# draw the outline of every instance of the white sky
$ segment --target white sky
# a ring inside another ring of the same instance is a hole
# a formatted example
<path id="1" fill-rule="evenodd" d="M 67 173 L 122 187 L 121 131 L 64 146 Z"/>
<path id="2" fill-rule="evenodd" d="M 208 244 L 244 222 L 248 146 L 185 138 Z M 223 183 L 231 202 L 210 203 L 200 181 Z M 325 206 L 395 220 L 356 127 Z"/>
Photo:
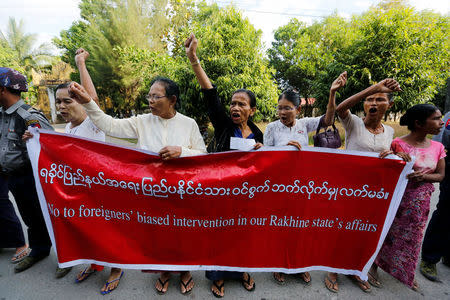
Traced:
<path id="1" fill-rule="evenodd" d="M 273 38 L 273 31 L 282 25 L 286 24 L 293 16 L 301 20 L 310 23 L 315 20 L 320 20 L 320 16 L 326 16 L 336 10 L 341 16 L 348 17 L 355 13 L 359 13 L 380 2 L 379 0 L 213 0 L 221 6 L 232 3 L 243 11 L 245 15 L 255 27 L 263 31 L 263 39 L 268 48 Z M 5 31 L 9 17 L 14 16 L 16 20 L 23 19 L 25 23 L 26 33 L 38 33 L 38 44 L 45 42 L 50 42 L 53 37 L 58 36 L 61 30 L 68 29 L 72 22 L 80 18 L 77 0 L 0 0 L 0 30 Z M 444 14 L 449 12 L 450 6 L 450 0 L 409 0 L 411 4 L 419 10 L 427 9 Z"/>

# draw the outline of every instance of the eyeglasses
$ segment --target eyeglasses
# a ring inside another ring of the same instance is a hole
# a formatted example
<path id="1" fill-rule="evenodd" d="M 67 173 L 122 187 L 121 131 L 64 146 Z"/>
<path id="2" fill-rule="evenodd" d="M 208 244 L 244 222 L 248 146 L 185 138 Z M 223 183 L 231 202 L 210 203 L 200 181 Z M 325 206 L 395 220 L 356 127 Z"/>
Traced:
<path id="1" fill-rule="evenodd" d="M 154 100 L 158 100 L 167 96 L 163 95 L 165 96 L 160 96 L 153 94 L 152 95 L 148 95 L 145 97 L 147 101 L 149 101 L 153 99 Z"/>
<path id="2" fill-rule="evenodd" d="M 278 106 L 277 109 L 277 111 L 284 111 L 282 110 L 287 111 L 292 111 L 296 108 L 289 106 L 284 107 Z"/>

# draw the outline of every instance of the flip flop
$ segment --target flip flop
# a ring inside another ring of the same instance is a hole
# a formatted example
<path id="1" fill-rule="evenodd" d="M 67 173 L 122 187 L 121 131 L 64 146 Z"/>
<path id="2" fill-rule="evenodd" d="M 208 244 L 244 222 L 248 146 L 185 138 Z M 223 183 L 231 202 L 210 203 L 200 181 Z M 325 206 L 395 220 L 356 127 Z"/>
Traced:
<path id="1" fill-rule="evenodd" d="M 254 291 L 256 286 L 256 284 L 254 281 L 252 287 L 247 287 L 250 286 L 251 280 L 252 279 L 249 273 L 245 272 L 243 275 L 242 280 L 241 282 L 244 288 L 248 291 Z M 244 274 L 247 274 L 247 280 L 244 279 Z"/>
<path id="2" fill-rule="evenodd" d="M 368 274 L 368 280 L 369 284 L 377 288 L 381 288 L 382 287 L 382 283 L 372 274 L 369 271 Z"/>
<path id="3" fill-rule="evenodd" d="M 364 283 L 366 283 L 357 276 L 355 275 L 348 275 L 348 276 L 352 281 L 356 283 L 361 290 L 366 293 L 370 293 L 371 291 L 370 284 L 368 288 Z"/>
<path id="4" fill-rule="evenodd" d="M 309 281 L 306 280 L 306 273 L 310 274 L 307 272 L 301 272 L 303 273 L 299 273 L 298 276 L 302 281 L 301 282 L 306 285 L 310 285 L 311 283 L 311 276 L 309 276 Z"/>
<path id="5" fill-rule="evenodd" d="M 186 295 L 188 295 L 192 290 L 194 286 L 194 284 L 188 291 L 188 285 L 189 285 L 192 280 L 193 282 L 192 274 L 189 279 L 186 283 L 182 281 L 180 277 L 180 288 L 181 294 Z M 182 291 L 182 287 L 184 287 L 184 292 Z"/>
<path id="6" fill-rule="evenodd" d="M 95 271 L 97 270 L 93 269 L 89 272 L 88 271 L 90 267 L 86 267 L 82 272 L 80 277 L 83 279 L 79 279 L 77 276 L 75 279 L 75 283 L 79 283 L 82 282 L 88 278 L 93 274 L 97 272 Z M 86 277 L 83 277 L 84 276 Z"/>
<path id="7" fill-rule="evenodd" d="M 155 285 L 155 288 L 160 295 L 165 294 L 167 292 L 168 288 L 164 291 L 163 292 L 165 285 L 169 283 L 170 277 L 168 278 L 164 281 L 161 280 L 161 278 L 158 278 L 158 281 L 161 285 L 161 290 L 159 290 Z"/>
<path id="8" fill-rule="evenodd" d="M 280 285 L 284 285 L 285 283 L 285 281 L 284 274 L 277 272 L 273 272 L 273 277 L 276 283 L 278 283 Z M 277 278 L 276 274 L 279 274 L 279 277 Z"/>
<path id="9" fill-rule="evenodd" d="M 108 288 L 109 284 L 110 284 L 117 281 L 121 282 L 120 281 L 120 280 L 122 277 L 124 273 L 124 271 L 122 271 L 119 278 L 109 281 L 106 282 L 105 287 L 106 288 Z M 105 295 L 110 293 L 115 290 L 118 286 L 117 284 L 117 286 L 110 290 L 100 291 L 102 295 Z"/>
<path id="10" fill-rule="evenodd" d="M 330 291 L 334 293 L 338 293 L 338 287 L 337 277 L 336 280 L 332 280 L 329 276 L 329 274 L 327 274 L 324 279 L 324 281 L 326 288 Z M 330 288 L 327 284 L 327 280 L 329 284 L 330 282 L 331 287 Z M 335 284 L 337 287 L 337 288 L 334 288 Z"/>
<path id="11" fill-rule="evenodd" d="M 218 292 L 222 292 L 224 288 L 224 283 L 223 281 L 221 285 L 219 285 L 215 282 L 217 281 L 213 281 L 213 285 L 220 291 Z M 216 298 L 222 298 L 225 297 L 217 293 L 212 289 L 211 290 L 213 294 Z"/>
<path id="12" fill-rule="evenodd" d="M 23 260 L 30 254 L 31 250 L 28 246 L 27 247 L 23 249 L 18 253 L 14 254 L 12 258 L 11 259 L 11 263 L 14 264 L 21 262 Z M 24 255 L 21 257 L 19 256 Z"/>

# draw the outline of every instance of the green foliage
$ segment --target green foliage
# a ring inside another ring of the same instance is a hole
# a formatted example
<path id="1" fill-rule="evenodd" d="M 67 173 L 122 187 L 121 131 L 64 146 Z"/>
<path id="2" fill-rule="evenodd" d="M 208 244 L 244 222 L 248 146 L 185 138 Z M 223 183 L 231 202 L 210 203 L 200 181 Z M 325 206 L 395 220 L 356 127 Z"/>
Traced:
<path id="1" fill-rule="evenodd" d="M 396 78 L 404 92 L 396 94 L 394 112 L 403 111 L 417 103 L 432 101 L 445 84 L 445 80 L 450 76 L 449 66 L 450 61 L 448 31 L 449 33 L 449 17 L 425 11 L 419 13 L 402 1 L 384 1 L 362 14 L 346 21 L 336 16 L 331 16 L 308 27 L 303 24 L 299 25 L 294 21 L 276 31 L 273 47 L 269 50 L 270 64 L 276 68 L 278 83 L 287 83 L 299 89 L 303 97 L 310 88 L 318 106 L 324 112 L 331 82 L 346 69 L 349 79 L 347 85 L 337 97 L 341 100 L 387 77 Z M 299 46 L 300 42 L 308 46 Z"/>
<path id="2" fill-rule="evenodd" d="M 185 54 L 184 41 L 192 31 L 200 38 L 199 56 L 207 73 L 217 86 L 222 99 L 230 100 L 233 91 L 240 88 L 247 88 L 253 91 L 257 97 L 258 112 L 255 116 L 255 120 L 271 120 L 275 114 L 275 100 L 277 96 L 277 87 L 272 80 L 272 72 L 263 57 L 263 51 L 260 31 L 256 30 L 242 14 L 232 7 L 221 9 L 216 5 L 196 4 L 192 1 L 173 0 L 169 1 L 156 0 L 149 2 L 134 0 L 114 0 L 111 7 L 111 1 L 93 1 L 83 0 L 80 6 L 83 20 L 73 24 L 70 29 L 61 33 L 61 37 L 54 41 L 59 48 L 67 50 L 62 59 L 75 66 L 74 57 L 76 48 L 83 47 L 92 54 L 87 63 L 100 98 L 111 97 L 116 109 L 124 110 L 133 109 L 141 111 L 147 107 L 145 96 L 149 89 L 151 80 L 157 76 L 165 76 L 179 83 L 181 94 L 181 112 L 196 119 L 201 124 L 207 123 L 206 108 L 201 97 L 200 89 Z M 134 13 L 126 10 L 121 11 L 120 7 L 128 7 L 133 4 Z M 135 18 L 141 18 L 140 22 L 128 23 Z"/>

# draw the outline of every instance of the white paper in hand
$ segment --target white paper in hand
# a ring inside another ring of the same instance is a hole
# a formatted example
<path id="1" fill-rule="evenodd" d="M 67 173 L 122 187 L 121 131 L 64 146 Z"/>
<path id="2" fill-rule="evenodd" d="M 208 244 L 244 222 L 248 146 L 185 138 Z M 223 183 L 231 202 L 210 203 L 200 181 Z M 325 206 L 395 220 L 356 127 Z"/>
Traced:
<path id="1" fill-rule="evenodd" d="M 253 139 L 248 139 L 233 137 L 231 137 L 230 140 L 230 149 L 233 149 L 245 151 L 252 150 L 254 145 L 256 144 L 256 141 Z"/>

